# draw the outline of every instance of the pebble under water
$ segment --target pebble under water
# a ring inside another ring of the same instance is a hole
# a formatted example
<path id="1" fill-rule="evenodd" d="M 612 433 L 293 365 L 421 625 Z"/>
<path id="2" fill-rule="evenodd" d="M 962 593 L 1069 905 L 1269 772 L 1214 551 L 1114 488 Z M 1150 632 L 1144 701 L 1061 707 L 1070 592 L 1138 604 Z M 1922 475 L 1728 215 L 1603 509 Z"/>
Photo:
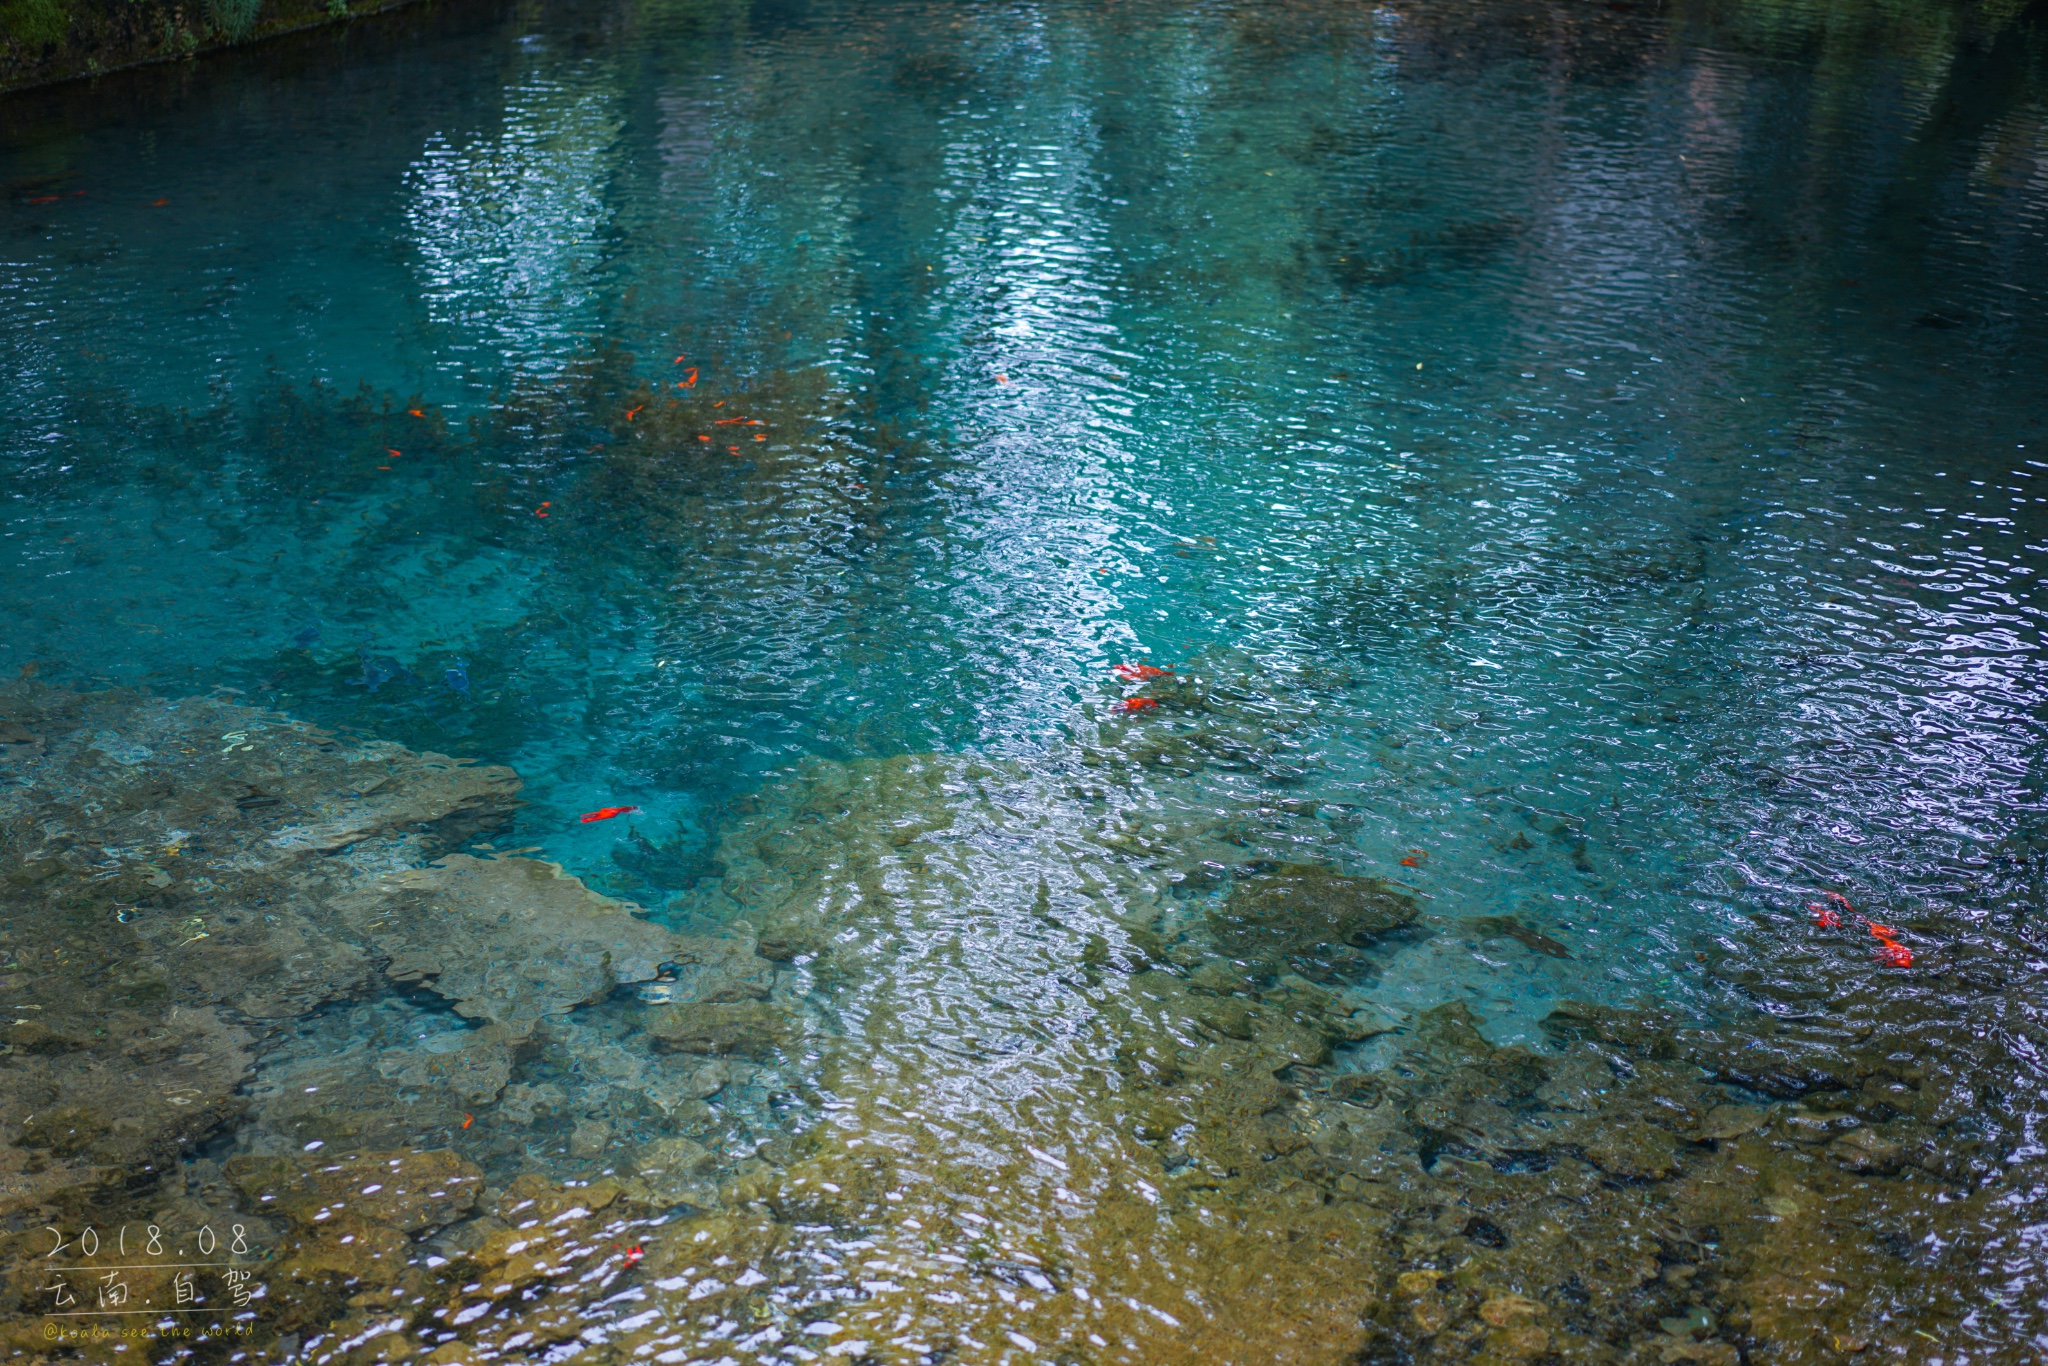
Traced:
<path id="1" fill-rule="evenodd" d="M 2039 578 L 2048 561 L 2048 20 L 2037 5 L 1792 0 L 1080 3 L 608 0 L 504 7 L 463 1 L 0 102 L 0 1168 L 0 1351 L 18 1360 L 701 1363 L 2033 1363 L 2048 1355 L 2048 760 Z"/>

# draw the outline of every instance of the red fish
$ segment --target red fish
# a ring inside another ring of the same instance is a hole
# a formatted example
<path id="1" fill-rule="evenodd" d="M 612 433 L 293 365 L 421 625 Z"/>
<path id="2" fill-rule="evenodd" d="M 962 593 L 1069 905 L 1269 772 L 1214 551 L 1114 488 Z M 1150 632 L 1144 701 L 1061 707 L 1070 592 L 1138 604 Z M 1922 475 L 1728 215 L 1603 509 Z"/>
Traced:
<path id="1" fill-rule="evenodd" d="M 753 420 L 743 417 L 733 417 L 729 418 L 714 420 L 714 425 L 745 425 L 750 424 Z"/>
<path id="2" fill-rule="evenodd" d="M 1122 710 L 1129 712 L 1135 712 L 1151 708 L 1155 708 L 1158 704 L 1155 698 L 1144 697 L 1133 697 L 1122 700 L 1121 705 Z"/>
<path id="3" fill-rule="evenodd" d="M 1112 672 L 1125 681 L 1138 682 L 1169 676 L 1173 671 L 1146 664 L 1120 663 L 1112 667 Z"/>
<path id="4" fill-rule="evenodd" d="M 412 408 L 407 410 L 408 414 L 417 418 L 424 418 L 423 410 L 419 408 Z"/>
<path id="5" fill-rule="evenodd" d="M 1427 854 L 1422 850 L 1416 849 L 1410 851 L 1408 855 L 1399 860 L 1400 864 L 1407 867 L 1421 867 L 1427 858 Z"/>
<path id="6" fill-rule="evenodd" d="M 638 1245 L 626 1250 L 624 1264 L 628 1269 L 644 1257 L 644 1249 Z"/>
<path id="7" fill-rule="evenodd" d="M 758 434 L 754 434 L 753 439 L 758 442 L 765 442 L 767 438 L 765 435 L 757 433 Z"/>
<path id="8" fill-rule="evenodd" d="M 1878 942 L 1876 957 L 1882 966 L 1901 968 L 1910 967 L 1913 962 L 1913 954 L 1910 948 L 1898 942 L 1897 930 L 1856 913 L 1846 896 L 1838 892 L 1826 891 L 1821 894 L 1837 906 L 1855 916 Z M 1842 923 L 1841 913 L 1820 902 L 1811 902 L 1805 907 L 1813 916 L 1816 927 L 1823 929 L 1838 929 Z"/>
<path id="9" fill-rule="evenodd" d="M 1892 928 L 1864 918 L 1864 923 L 1872 936 L 1880 942 L 1875 954 L 1881 965 L 1900 968 L 1910 967 L 1913 961 L 1913 955 L 1910 949 L 1897 941 L 1897 931 Z"/>
<path id="10" fill-rule="evenodd" d="M 545 501 L 537 507 L 534 514 L 538 517 L 547 517 L 549 514 L 547 509 L 551 507 L 551 501 Z"/>
<path id="11" fill-rule="evenodd" d="M 710 436 L 703 434 L 698 434 L 697 439 L 701 442 L 709 443 L 711 440 Z"/>
<path id="12" fill-rule="evenodd" d="M 37 197 L 28 199 L 26 202 L 31 205 L 39 205 L 58 201 L 62 197 L 55 195 Z"/>
<path id="13" fill-rule="evenodd" d="M 169 202 L 168 199 L 160 199 L 153 202 L 152 207 L 156 207 L 167 206 Z"/>
<path id="14" fill-rule="evenodd" d="M 1008 384 L 1009 380 L 1006 374 L 999 374 L 996 378 L 998 383 L 1004 385 Z"/>
<path id="15" fill-rule="evenodd" d="M 688 373 L 687 378 L 679 383 L 678 387 L 690 388 L 696 385 L 699 373 L 698 368 L 691 368 Z"/>
<path id="16" fill-rule="evenodd" d="M 465 1113 L 465 1118 L 460 1128 L 467 1130 L 473 1122 L 474 1117 Z"/>
<path id="17" fill-rule="evenodd" d="M 631 421 L 636 417 L 637 413 L 643 409 L 645 405 L 637 405 L 627 410 L 625 414 L 627 420 Z"/>
<path id="18" fill-rule="evenodd" d="M 385 448 L 388 455 L 397 458 L 402 456 L 402 452 L 396 449 L 390 448 Z"/>
<path id="19" fill-rule="evenodd" d="M 610 819 L 621 815 L 639 810 L 638 806 L 619 806 L 601 808 L 593 812 L 585 814 L 579 818 L 580 823 L 590 823 Z"/>

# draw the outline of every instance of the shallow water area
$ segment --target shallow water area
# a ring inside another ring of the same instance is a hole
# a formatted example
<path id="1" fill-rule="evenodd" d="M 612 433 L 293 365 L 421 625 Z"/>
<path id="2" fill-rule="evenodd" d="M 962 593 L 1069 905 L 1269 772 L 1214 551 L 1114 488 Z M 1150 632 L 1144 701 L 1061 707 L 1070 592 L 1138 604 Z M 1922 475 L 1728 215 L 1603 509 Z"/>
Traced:
<path id="1" fill-rule="evenodd" d="M 0 103 L 0 447 L 11 476 L 0 545 L 0 991 L 8 1025 L 0 1172 L 14 1354 L 271 1360 L 2023 1362 L 2048 1349 L 2044 1269 L 2041 570 L 2048 564 L 2045 89 L 2039 13 L 2005 7 L 1527 5 L 712 6 L 661 1 L 401 15 L 160 75 Z M 175 1264 L 144 1261 L 113 1305 L 105 1229 L 244 1241 L 181 1300 Z M 159 1325 L 155 1297 L 204 1331 L 100 1340 L 71 1328 Z"/>

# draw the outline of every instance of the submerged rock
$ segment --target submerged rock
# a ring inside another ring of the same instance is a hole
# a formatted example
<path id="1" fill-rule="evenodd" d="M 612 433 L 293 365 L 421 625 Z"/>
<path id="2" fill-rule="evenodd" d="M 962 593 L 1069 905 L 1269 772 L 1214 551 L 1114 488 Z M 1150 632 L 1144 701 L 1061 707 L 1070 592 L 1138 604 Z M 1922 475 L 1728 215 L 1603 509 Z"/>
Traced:
<path id="1" fill-rule="evenodd" d="M 404 870 L 385 877 L 349 908 L 352 916 L 389 960 L 385 972 L 398 982 L 418 981 L 451 1001 L 460 1014 L 496 1025 L 509 1043 L 527 1038 L 540 1020 L 604 998 L 618 985 L 656 981 L 668 965 L 689 970 L 702 1000 L 766 994 L 767 967 L 741 945 L 684 938 L 632 915 L 638 907 L 597 894 L 553 864 L 525 858 L 480 858 L 457 853 L 426 868 Z"/>
<path id="2" fill-rule="evenodd" d="M 226 1163 L 226 1175 L 249 1199 L 302 1229 L 310 1229 L 346 1209 L 355 1217 L 407 1232 L 454 1223 L 474 1206 L 482 1190 L 482 1172 L 473 1164 L 446 1150 L 355 1153 L 328 1160 L 314 1153 L 277 1157 L 236 1156 Z"/>
<path id="3" fill-rule="evenodd" d="M 644 1017 L 642 1028 L 659 1047 L 672 1052 L 712 1055 L 730 1054 L 757 1060 L 767 1058 L 795 1042 L 799 1035 L 786 1010 L 763 1002 L 705 1003 L 650 1008 Z"/>
<path id="4" fill-rule="evenodd" d="M 0 1214 L 66 1225 L 159 1222 L 169 1191 L 191 1185 L 206 1201 L 197 1221 L 234 1219 L 292 1287 L 278 1333 L 346 1318 L 345 1288 L 388 1284 L 418 1262 L 411 1242 L 468 1216 L 486 1161 L 563 1177 L 622 1142 L 714 1135 L 718 1118 L 704 1106 L 750 1065 L 670 1058 L 636 1024 L 637 1003 L 613 999 L 620 986 L 658 982 L 681 1002 L 755 1002 L 773 990 L 773 967 L 753 954 L 751 934 L 679 935 L 537 860 L 450 854 L 449 844 L 507 821 L 520 783 L 510 771 L 332 735 L 302 722 L 215 698 L 170 703 L 130 693 L 80 694 L 19 683 L 0 689 L 0 931 L 9 1022 L 0 1042 Z M 34 1294 L 24 1275 L 12 1272 L 0 1300 Z M 555 1134 L 572 1112 L 584 1128 Z"/>
<path id="5" fill-rule="evenodd" d="M 1376 938 L 1414 923 L 1420 912 L 1415 899 L 1376 878 L 1345 875 L 1323 865 L 1289 864 L 1270 872 L 1243 877 L 1234 884 L 1222 907 L 1209 915 L 1209 928 L 1217 948 L 1230 958 L 1276 966 L 1296 964 L 1322 973 L 1345 956 L 1343 951 L 1364 946 Z"/>
<path id="6" fill-rule="evenodd" d="M 268 896 L 335 975 L 263 999 L 328 999 L 259 1040 L 230 1006 L 140 975 L 96 1006 L 143 1013 L 168 1047 L 190 1047 L 215 1103 L 248 1106 L 223 1165 L 174 1128 L 151 1131 L 194 1191 L 246 1222 L 278 1280 L 263 1331 L 323 1337 L 347 1366 L 427 1343 L 440 1363 L 600 1349 L 618 1362 L 802 1349 L 860 1360 L 981 1359 L 995 1343 L 1051 1359 L 1181 1362 L 1833 1362 L 1911 1334 L 2006 1344 L 2039 1330 L 2038 1307 L 1976 1294 L 1973 1271 L 2019 1252 L 2038 1163 L 1949 1085 L 1954 1059 L 1999 1076 L 1998 1032 L 1813 971 L 1799 985 L 1840 1000 L 1832 1019 L 1738 1013 L 1705 1022 L 1599 1004 L 1560 1005 L 1543 1049 L 1496 1046 L 1480 1014 L 1458 1000 L 1396 1020 L 1336 971 L 1334 956 L 1414 922 L 1414 902 L 1385 885 L 1305 862 L 1236 878 L 1225 900 L 1175 900 L 1169 873 L 1213 861 L 1212 826 L 1183 835 L 1151 786 L 1072 792 L 1065 777 L 942 755 L 809 767 L 767 785 L 719 833 L 719 878 L 691 888 L 680 911 L 729 935 L 677 935 L 532 860 L 449 858 L 417 829 L 272 872 Z M 6 1133 L 14 1209 L 64 1198 L 130 1218 L 93 1147 L 99 1096 L 77 1075 Z M 103 1019 L 56 1010 L 16 1032 L 10 1064 L 110 1066 Z M 62 725 L 34 726 L 36 750 L 89 749 L 96 781 L 119 784 L 163 749 L 107 712 L 75 743 Z M 30 845 L 12 888 L 68 887 L 78 863 Z M 682 999 L 652 1004 L 618 988 L 664 979 Z M 1158 857 L 1132 852 L 1131 829 L 1176 848 Z M 1757 1080 L 1805 1099 L 1760 1105 Z"/>
<path id="7" fill-rule="evenodd" d="M 62 1193 L 174 1170 L 179 1157 L 249 1111 L 243 1087 L 256 1063 L 263 1022 L 292 1017 L 365 992 L 375 979 L 376 949 L 346 926 L 334 903 L 396 860 L 439 852 L 447 839 L 506 819 L 520 784 L 512 772 L 379 744 L 350 743 L 304 723 L 216 698 L 167 703 L 125 692 L 84 694 L 19 682 L 0 688 L 0 713 L 33 742 L 5 745 L 0 763 L 0 905 L 6 925 L 9 1066 L 0 1069 L 0 1172 L 0 1211 L 31 1207 Z M 313 825 L 330 833 L 315 841 L 288 834 Z"/>
<path id="8" fill-rule="evenodd" d="M 1488 916 L 1468 919 L 1461 923 L 1480 940 L 1505 937 L 1512 939 L 1537 952 L 1556 958 L 1568 959 L 1573 956 L 1568 948 L 1558 941 L 1528 927 L 1513 916 Z"/>

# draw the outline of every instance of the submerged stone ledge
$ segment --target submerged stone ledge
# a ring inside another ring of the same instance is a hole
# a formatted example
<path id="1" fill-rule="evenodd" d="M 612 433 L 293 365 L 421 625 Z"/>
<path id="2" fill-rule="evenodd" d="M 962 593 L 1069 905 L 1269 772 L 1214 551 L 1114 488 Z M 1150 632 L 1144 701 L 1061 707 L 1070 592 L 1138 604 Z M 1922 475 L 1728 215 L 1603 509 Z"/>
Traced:
<path id="1" fill-rule="evenodd" d="M 1393 1018 L 1346 975 L 1431 929 L 1404 892 L 1344 871 L 1335 846 L 1290 863 L 1259 858 L 1250 828 L 1291 818 L 1228 807 L 1201 760 L 1251 744 L 1244 715 L 1187 701 L 1168 730 L 1103 725 L 1067 761 L 997 764 L 954 755 L 806 765 L 742 802 L 720 832 L 712 878 L 651 921 L 544 862 L 481 847 L 518 801 L 512 772 L 349 738 L 222 699 L 161 700 L 12 684 L 0 692 L 7 1051 L 0 1077 L 0 1209 L 8 1228 L 241 1225 L 268 1293 L 238 1349 L 324 1361 L 854 1361 L 1811 1363 L 1868 1360 L 2022 1360 L 2048 1324 L 1990 1278 L 2035 1275 L 2042 1165 L 2024 1140 L 2031 1104 L 1984 1098 L 2028 1074 L 2023 1021 L 2040 1018 L 2038 974 L 2000 972 L 1998 930 L 1924 952 L 1922 976 L 1890 979 L 1766 924 L 1705 966 L 1753 1006 L 1710 1021 L 1582 1003 L 1552 1013 L 1546 1048 L 1496 1047 L 1463 1003 Z M 37 1353 L 38 1279 L 12 1272 L 10 1347 Z"/>

